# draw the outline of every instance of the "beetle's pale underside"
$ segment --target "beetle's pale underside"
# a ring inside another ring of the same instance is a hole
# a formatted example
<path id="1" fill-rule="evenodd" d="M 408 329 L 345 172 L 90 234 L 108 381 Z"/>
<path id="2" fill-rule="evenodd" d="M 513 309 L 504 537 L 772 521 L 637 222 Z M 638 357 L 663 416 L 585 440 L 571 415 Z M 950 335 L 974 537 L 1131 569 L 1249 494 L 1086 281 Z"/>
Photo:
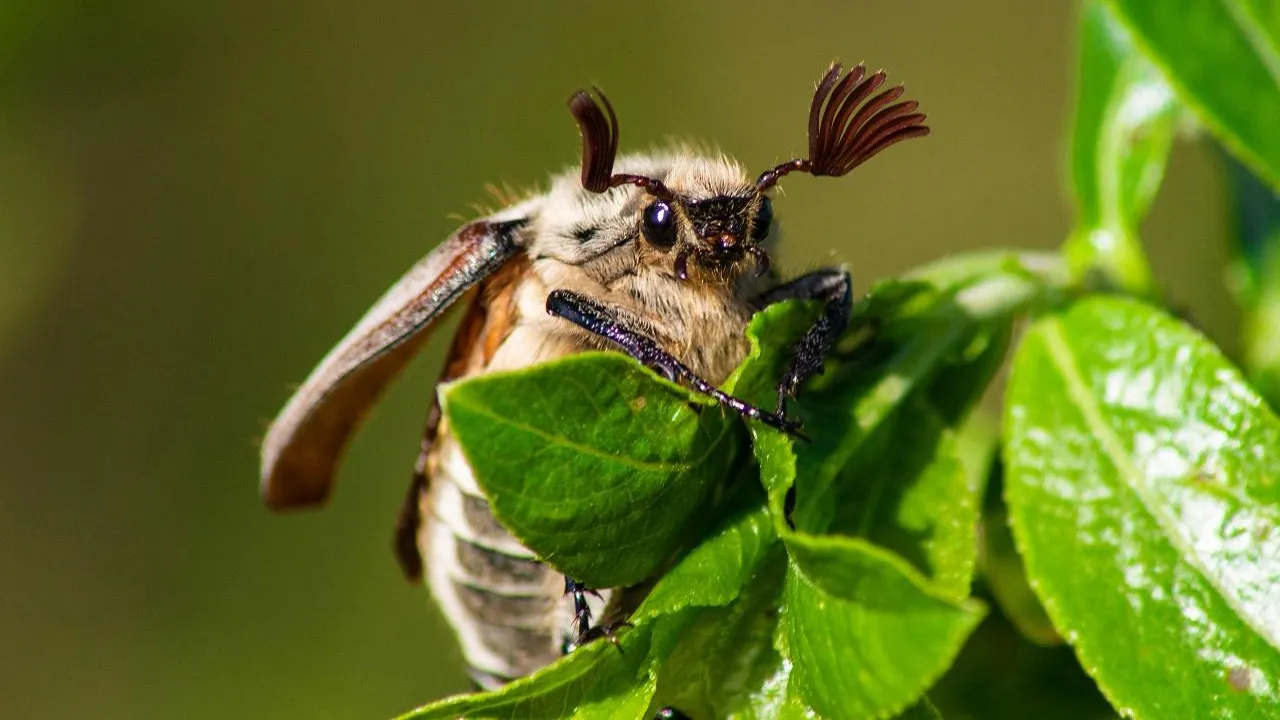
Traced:
<path id="1" fill-rule="evenodd" d="M 575 93 L 568 103 L 583 136 L 582 167 L 554 178 L 547 192 L 465 225 L 401 278 L 319 364 L 272 423 L 262 447 L 262 493 L 269 508 L 282 509 L 321 503 L 329 493 L 336 467 L 351 434 L 383 389 L 424 343 L 445 311 L 458 304 L 464 311 L 441 381 L 499 370 L 515 369 L 588 349 L 616 349 L 740 413 L 787 432 L 798 431 L 785 414 L 785 402 L 805 378 L 820 370 L 823 356 L 847 323 L 851 302 L 850 277 L 841 269 L 820 270 L 780 285 L 768 267 L 772 212 L 768 191 L 789 172 L 842 176 L 894 142 L 928 134 L 915 102 L 900 100 L 902 86 L 881 90 L 886 73 L 832 66 L 819 83 L 809 112 L 809 157 L 783 163 L 752 179 L 730 158 L 677 149 L 666 153 L 617 157 L 618 123 L 601 91 Z M 457 633 L 472 676 L 480 687 L 492 688 L 550 663 L 576 644 L 599 634 L 590 623 L 629 594 L 612 588 L 592 592 L 540 562 L 497 522 L 438 406 L 433 408 L 398 531 L 397 552 L 408 575 L 421 578 L 424 557 L 427 583 Z M 824 300 L 827 310 L 797 345 L 790 369 L 780 380 L 777 408 L 757 408 L 716 389 L 747 351 L 743 332 L 754 311 L 788 297 Z"/>

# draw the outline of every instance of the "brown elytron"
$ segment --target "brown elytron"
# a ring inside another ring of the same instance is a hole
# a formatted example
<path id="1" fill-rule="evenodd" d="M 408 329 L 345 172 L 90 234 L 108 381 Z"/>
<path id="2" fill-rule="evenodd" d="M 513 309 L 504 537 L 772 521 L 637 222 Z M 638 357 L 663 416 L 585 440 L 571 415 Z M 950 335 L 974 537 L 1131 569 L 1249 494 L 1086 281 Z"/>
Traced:
<path id="1" fill-rule="evenodd" d="M 773 209 L 766 193 L 789 172 L 840 177 L 895 142 L 928 134 L 915 102 L 899 101 L 901 86 L 881 91 L 886 75 L 856 66 L 847 74 L 834 64 L 818 84 L 809 112 L 809 157 L 785 162 L 751 179 L 734 160 L 677 147 L 666 153 L 617 157 L 619 134 L 615 112 L 601 91 L 575 93 L 568 102 L 584 139 L 582 167 L 554 178 L 548 191 L 465 226 L 410 270 L 321 362 L 272 424 L 262 447 L 262 491 L 268 506 L 278 509 L 316 504 L 326 499 L 337 463 L 352 432 L 385 386 L 423 343 L 440 317 L 462 296 L 469 300 L 441 380 L 525 367 L 588 349 L 618 349 L 744 416 L 791 433 L 797 428 L 785 415 L 785 400 L 813 373 L 847 321 L 852 297 L 848 274 L 841 269 L 820 270 L 780 284 L 768 271 Z M 436 406 L 431 412 L 414 479 L 397 528 L 397 555 L 410 578 L 424 578 L 457 634 L 472 676 L 481 687 L 490 688 L 549 664 L 586 635 L 590 619 L 605 616 L 632 594 L 609 588 L 593 595 L 541 562 L 495 518 L 459 444 Z M 797 345 L 791 366 L 780 382 L 777 410 L 760 409 L 716 389 L 747 351 L 743 330 L 758 308 L 786 298 L 822 299 L 827 309 Z"/>

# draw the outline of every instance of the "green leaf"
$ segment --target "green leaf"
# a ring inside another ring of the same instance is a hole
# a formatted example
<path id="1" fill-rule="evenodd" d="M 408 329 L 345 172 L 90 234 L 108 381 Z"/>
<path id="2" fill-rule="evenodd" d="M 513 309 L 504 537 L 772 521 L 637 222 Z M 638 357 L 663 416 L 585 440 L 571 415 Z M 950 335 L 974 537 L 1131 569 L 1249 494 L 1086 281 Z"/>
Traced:
<path id="1" fill-rule="evenodd" d="M 442 700 L 404 714 L 397 720 L 442 720 L 460 717 L 505 719 L 518 718 L 572 718 L 578 720 L 603 720 L 619 717 L 644 717 L 653 693 L 652 683 L 645 683 L 644 678 L 659 659 L 652 651 L 654 626 L 648 625 L 623 634 L 617 648 L 607 642 L 597 642 L 583 646 L 555 663 L 531 675 L 514 681 L 493 692 L 466 694 Z M 678 617 L 668 619 L 670 624 L 681 621 Z"/>
<path id="2" fill-rule="evenodd" d="M 947 424 L 958 425 L 979 397 L 1002 359 L 1013 317 L 1047 289 L 1014 260 L 994 257 L 989 265 L 969 267 L 973 274 L 962 280 L 940 265 L 936 269 L 947 284 L 935 287 L 924 273 L 912 281 L 881 283 L 859 309 L 864 322 L 877 327 L 868 346 L 844 348 L 828 361 L 826 373 L 815 381 L 801 403 L 805 426 L 813 441 L 795 445 L 797 464 L 794 521 L 798 529 L 818 533 L 827 531 L 841 505 L 833 485 L 859 456 L 864 467 L 878 464 L 883 453 L 895 454 L 900 448 L 892 443 L 877 450 L 864 450 L 864 444 L 908 402 L 913 393 L 926 392 L 931 406 L 922 411 L 940 413 Z M 771 495 L 788 490 L 771 486 Z"/>
<path id="3" fill-rule="evenodd" d="M 864 442 L 906 402 L 911 393 L 923 387 L 949 356 L 964 346 L 975 330 L 972 320 L 955 317 L 929 316 L 927 312 L 884 318 L 876 339 L 876 351 L 886 356 L 873 364 L 866 361 L 828 362 L 829 369 L 803 400 L 803 417 L 813 441 L 795 446 L 797 460 L 795 526 L 810 532 L 824 533 L 830 526 L 838 507 L 834 486 L 841 473 L 861 450 Z M 930 293 L 929 309 L 942 308 L 946 300 Z"/>
<path id="4" fill-rule="evenodd" d="M 773 530 L 760 488 L 750 483 L 751 478 L 743 477 L 739 481 L 728 515 L 716 531 L 663 578 L 632 617 L 635 623 L 696 607 L 706 607 L 688 624 L 671 650 L 658 676 L 655 707 L 670 705 L 696 717 L 728 717 L 736 711 L 767 706 L 765 680 L 776 670 L 776 655 L 770 642 L 777 623 L 777 609 L 785 560 L 780 543 Z"/>
<path id="5" fill-rule="evenodd" d="M 794 343 L 813 326 L 821 312 L 821 305 L 813 301 L 785 301 L 768 306 L 754 315 L 746 331 L 750 346 L 747 356 L 725 383 L 724 390 L 759 406 L 772 408 L 777 399 L 776 388 L 791 359 Z"/>
<path id="6" fill-rule="evenodd" d="M 976 561 L 977 543 L 978 503 L 957 453 L 955 438 L 940 416 L 921 397 L 916 397 L 865 442 L 860 452 L 841 473 L 839 498 L 831 532 L 862 538 L 896 553 L 933 581 L 934 588 L 956 602 L 968 597 Z"/>
<path id="7" fill-rule="evenodd" d="M 784 538 L 792 560 L 787 576 L 782 623 L 782 655 L 791 661 L 793 691 L 818 713 L 830 717 L 880 717 L 900 712 L 914 702 L 948 667 L 986 611 L 975 601 L 956 602 L 934 588 L 903 560 L 860 539 L 792 533 Z"/>
<path id="8" fill-rule="evenodd" d="M 591 587 L 615 587 L 636 584 L 654 576 L 686 542 L 710 492 L 727 476 L 742 440 L 737 422 L 716 409 L 695 412 L 690 392 L 662 380 L 630 359 L 614 353 L 586 353 L 515 372 L 486 374 L 446 386 L 442 392 L 444 413 L 497 517 L 543 560 Z"/>
<path id="9" fill-rule="evenodd" d="M 991 381 L 1003 364 L 1009 347 L 1013 325 L 1009 316 L 982 325 L 970 342 L 938 370 L 927 391 L 927 403 L 949 427 L 957 427 L 967 422 L 970 412 L 981 398 Z M 988 449 L 994 447 L 995 435 L 990 433 Z M 984 467 L 990 460 L 990 454 L 986 453 L 981 463 Z"/>
<path id="10" fill-rule="evenodd" d="M 1237 156 L 1280 191 L 1280 94 L 1280 5 L 1273 0 L 1185 0 L 1175 3 L 1140 0 L 1108 0 L 1118 19 L 1134 34 L 1138 46 L 1161 70 L 1181 101 Z"/>
<path id="11" fill-rule="evenodd" d="M 835 516 L 829 530 L 834 533 L 862 537 L 896 552 L 932 580 L 937 588 L 957 601 L 968 596 L 977 558 L 978 500 L 996 441 L 994 430 L 983 431 L 979 423 L 970 423 L 968 414 L 1004 359 L 1011 325 L 993 322 L 994 330 L 980 330 L 973 343 L 939 366 L 931 381 L 873 430 L 840 474 Z M 965 457 L 964 452 L 980 454 L 980 459 Z"/>
<path id="12" fill-rule="evenodd" d="M 917 703 L 896 716 L 894 720 L 943 720 L 942 716 L 933 704 L 928 697 L 924 697 Z"/>
<path id="13" fill-rule="evenodd" d="M 1006 491 L 1014 533 L 1032 582 L 1056 627 L 1068 638 L 1086 668 L 1121 712 L 1139 718 L 1238 718 L 1280 716 L 1280 562 L 1280 422 L 1213 345 L 1190 328 L 1149 306 L 1121 298 L 1093 297 L 1034 322 L 1015 358 L 1006 400 Z"/>
<path id="14" fill-rule="evenodd" d="M 664 685 L 673 684 L 665 665 L 673 653 L 700 674 L 709 672 L 717 649 L 734 643 L 745 651 L 753 645 L 750 637 L 733 635 L 733 614 L 741 614 L 743 588 L 759 582 L 761 567 L 780 557 L 780 546 L 773 532 L 759 490 L 744 482 L 727 502 L 726 516 L 701 544 L 662 578 L 629 619 L 633 627 L 620 629 L 617 649 L 606 641 L 591 642 L 537 673 L 491 692 L 465 695 L 440 701 L 406 714 L 401 720 L 428 720 L 461 716 L 507 718 L 568 717 L 583 718 L 647 717 L 650 705 L 690 699 L 664 686 L 662 701 L 653 700 L 660 673 L 667 673 Z M 769 650 L 771 628 L 776 622 L 776 610 L 768 632 L 753 644 Z M 774 607 L 781 579 L 772 582 Z M 688 684 L 691 675 L 683 672 L 678 679 Z M 767 596 L 770 587 L 766 584 L 759 593 Z M 722 684 L 722 694 L 730 687 Z"/>
<path id="15" fill-rule="evenodd" d="M 1105 280 L 1134 294 L 1150 295 L 1155 284 L 1138 235 L 1138 225 L 1160 185 L 1175 130 L 1177 109 L 1173 93 L 1158 70 L 1136 48 L 1127 30 L 1117 22 L 1109 6 L 1099 0 L 1084 2 L 1080 29 L 1077 101 L 1071 136 L 1071 185 L 1076 207 L 1076 226 L 1063 250 L 1076 275 L 1082 277 L 1092 272 L 1103 272 Z"/>
<path id="16" fill-rule="evenodd" d="M 756 567 L 733 601 L 725 608 L 705 612 L 691 627 L 662 670 L 658 685 L 659 704 L 673 706 L 694 717 L 721 718 L 731 717 L 774 718 L 788 713 L 800 718 L 807 709 L 785 693 L 789 670 L 773 646 L 772 640 L 778 624 L 778 608 L 786 562 L 781 546 L 774 535 L 771 551 Z M 768 515 L 760 505 L 760 518 L 768 527 Z"/>
<path id="17" fill-rule="evenodd" d="M 753 427 L 755 449 L 777 531 L 787 544 L 790 560 L 777 648 L 783 662 L 769 684 L 780 708 L 808 708 L 827 717 L 883 717 L 909 707 L 946 668 L 985 611 L 966 597 L 976 553 L 976 502 L 945 421 L 962 419 L 998 364 L 1011 317 L 1043 288 L 1017 261 L 991 255 L 987 262 L 931 268 L 943 283 L 931 284 L 926 273 L 913 282 L 881 284 L 861 307 L 859 318 L 876 326 L 871 344 L 842 344 L 824 374 L 802 395 L 799 406 L 814 441 L 797 443 L 777 433 Z M 910 550 L 941 582 L 932 583 L 898 555 L 863 538 L 816 534 L 845 528 L 837 523 L 839 503 L 852 510 L 868 536 Z M 796 482 L 796 526 L 809 532 L 794 531 L 787 525 L 787 495 Z M 962 377 L 975 386 L 962 392 L 931 384 L 945 375 L 952 381 Z M 809 500 L 822 510 L 803 517 L 801 510 L 808 492 L 826 500 Z M 946 415 L 926 399 L 937 396 Z M 846 498 L 839 486 L 857 487 Z"/>
<path id="18" fill-rule="evenodd" d="M 982 498 L 986 496 L 990 477 L 998 455 L 1000 431 L 998 417 L 984 405 L 976 408 L 974 412 L 962 422 L 957 432 L 957 455 L 963 467 L 967 482 L 975 497 Z"/>
<path id="19" fill-rule="evenodd" d="M 758 487 L 747 484 L 755 479 L 745 477 L 737 479 L 741 485 L 730 502 L 718 527 L 663 577 L 632 616 L 633 621 L 675 613 L 690 607 L 721 607 L 730 604 L 750 582 L 779 543 Z"/>
<path id="20" fill-rule="evenodd" d="M 980 519 L 980 561 L 981 571 L 990 592 L 1003 614 L 1023 637 L 1040 646 L 1048 647 L 1060 645 L 1065 641 L 1054 626 L 1030 585 L 1023 559 L 1017 550 L 1009 523 L 1009 512 L 1004 500 L 1004 464 L 994 458 L 988 469 L 987 487 Z"/>
<path id="21" fill-rule="evenodd" d="M 990 613 L 966 642 L 962 651 L 942 678 L 929 689 L 929 697 L 944 715 L 985 720 L 1104 720 L 1117 718 L 1117 713 L 1098 690 L 1095 681 L 1084 672 L 1071 648 L 1065 645 L 1047 647 L 1030 643 L 1000 613 Z"/>
<path id="22" fill-rule="evenodd" d="M 1015 546 L 1010 528 L 1007 508 L 1001 502 L 998 506 L 985 508 L 982 514 L 982 564 L 984 576 L 993 596 L 1004 614 L 1023 636 L 1039 645 L 1049 646 L 1061 644 L 1063 639 L 1052 623 L 1029 583 L 1025 566 Z"/>

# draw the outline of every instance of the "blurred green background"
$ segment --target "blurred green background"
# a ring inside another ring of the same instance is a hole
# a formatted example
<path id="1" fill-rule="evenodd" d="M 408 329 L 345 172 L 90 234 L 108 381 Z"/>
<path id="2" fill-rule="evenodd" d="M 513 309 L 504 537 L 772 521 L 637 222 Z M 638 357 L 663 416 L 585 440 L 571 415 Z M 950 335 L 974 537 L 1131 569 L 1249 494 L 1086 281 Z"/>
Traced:
<path id="1" fill-rule="evenodd" d="M 790 178 L 776 207 L 786 235 L 780 265 L 792 272 L 833 261 L 848 262 L 862 285 L 943 254 L 989 246 L 1053 247 L 1067 234 L 1069 213 L 1060 184 L 1073 52 L 1073 5 L 986 0 L 962 3 L 668 4 L 590 4 L 561 15 L 536 4 L 321 3 L 290 7 L 237 0 L 193 8 L 159 0 L 9 0 L 0 7 L 0 568 L 0 713 L 7 717 L 384 717 L 466 686 L 454 644 L 423 591 L 402 582 L 389 550 L 391 524 L 407 485 L 442 348 L 438 342 L 387 397 L 351 451 L 336 494 L 326 511 L 273 517 L 257 501 L 256 440 L 291 389 L 389 283 L 487 200 L 485 182 L 527 187 L 576 162 L 580 142 L 564 102 L 573 89 L 595 83 L 607 90 L 620 116 L 624 150 L 642 149 L 676 136 L 711 141 L 758 170 L 802 152 L 811 86 L 832 58 L 887 67 L 929 114 L 933 136 L 895 148 L 843 180 Z M 1219 159 L 1207 143 L 1182 142 L 1143 235 L 1171 298 L 1231 351 L 1237 329 L 1223 287 L 1225 216 Z"/>

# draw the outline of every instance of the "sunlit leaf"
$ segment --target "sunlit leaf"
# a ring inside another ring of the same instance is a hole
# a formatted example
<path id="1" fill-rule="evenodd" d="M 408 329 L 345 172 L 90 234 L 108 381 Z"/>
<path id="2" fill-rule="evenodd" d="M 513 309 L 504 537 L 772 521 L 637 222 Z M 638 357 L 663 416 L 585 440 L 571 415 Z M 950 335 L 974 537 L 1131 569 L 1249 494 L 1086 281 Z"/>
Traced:
<path id="1" fill-rule="evenodd" d="M 977 501 L 957 453 L 955 436 L 922 398 L 916 397 L 868 440 L 865 447 L 841 473 L 839 501 L 831 532 L 862 538 L 898 554 L 933 581 L 934 588 L 957 602 L 968 596 L 976 561 Z"/>
<path id="2" fill-rule="evenodd" d="M 773 677 L 774 701 L 784 708 L 808 707 L 824 717 L 882 717 L 908 708 L 947 667 L 984 610 L 966 599 L 975 550 L 973 494 L 938 413 L 927 404 L 928 381 L 954 362 L 988 360 L 983 347 L 970 356 L 965 353 L 980 324 L 956 302 L 967 284 L 958 282 L 947 294 L 921 283 L 879 286 L 859 316 L 876 327 L 871 342 L 841 348 L 801 403 L 812 442 L 800 442 L 756 428 L 753 433 L 762 480 L 769 493 L 775 528 L 787 545 L 789 561 L 777 647 L 781 661 Z M 867 540 L 871 538 L 914 552 L 942 581 L 935 585 L 899 556 Z M 786 498 L 795 487 L 797 532 L 789 526 Z M 801 516 L 807 493 L 818 493 L 826 501 L 807 500 L 823 510 Z M 843 493 L 839 488 L 855 483 L 872 491 Z M 839 523 L 842 508 L 852 514 L 852 522 Z M 864 537 L 822 534 L 827 530 L 850 532 Z M 910 462 L 895 462 L 902 451 L 910 452 Z M 989 322 L 999 323 L 1008 317 L 997 313 Z M 979 391 L 969 390 L 968 402 L 975 400 Z M 982 373 L 971 378 L 981 386 Z"/>
<path id="3" fill-rule="evenodd" d="M 1110 282 L 1136 294 L 1150 294 L 1154 285 L 1138 234 L 1138 226 L 1161 182 L 1174 133 L 1178 111 L 1174 96 L 1158 69 L 1139 51 L 1128 31 L 1117 22 L 1109 6 L 1100 0 L 1083 2 L 1080 31 L 1076 106 L 1071 135 L 1071 188 L 1076 207 L 1076 227 L 1065 247 L 1067 257 L 1078 275 L 1101 270 Z"/>
<path id="4" fill-rule="evenodd" d="M 816 537 L 799 532 L 784 537 L 793 562 L 788 572 L 783 608 L 782 655 L 791 661 L 793 693 L 818 712 L 829 717 L 877 717 L 903 710 L 917 699 L 945 671 L 985 612 L 977 601 L 954 602 L 936 590 L 903 560 L 862 540 L 837 536 Z"/>
<path id="5" fill-rule="evenodd" d="M 1028 332 L 1016 356 L 1007 399 L 1006 440 L 1006 492 L 1016 539 L 1032 582 L 1052 619 L 1117 708 L 1138 718 L 1246 718 L 1280 714 L 1280 548 L 1280 422 L 1213 345 L 1191 329 L 1150 306 L 1117 298 L 1095 297 L 1039 319 Z"/>
<path id="6" fill-rule="evenodd" d="M 990 255 L 983 264 L 960 263 L 961 267 L 939 264 L 904 281 L 884 283 L 876 288 L 860 310 L 865 322 L 876 327 L 868 344 L 851 348 L 829 360 L 827 372 L 814 382 L 802 408 L 812 441 L 795 445 L 798 463 L 794 521 L 799 529 L 819 533 L 827 531 L 839 506 L 834 487 L 839 476 L 861 451 L 864 442 L 905 404 L 912 393 L 928 390 L 933 408 L 957 424 L 977 400 L 1003 354 L 1003 339 L 1014 316 L 1044 291 L 1043 282 L 1012 256 Z M 961 388 L 953 382 L 962 377 L 967 384 Z M 948 382 L 932 383 L 949 373 Z M 942 282 L 931 282 L 936 274 Z"/>
<path id="7" fill-rule="evenodd" d="M 807 709 L 786 692 L 789 669 L 772 645 L 778 623 L 783 574 L 786 566 L 785 554 L 776 537 L 771 535 L 770 553 L 754 566 L 752 575 L 744 578 L 733 601 L 724 608 L 703 613 L 691 627 L 663 667 L 658 684 L 661 704 L 673 706 L 693 717 L 724 718 L 734 717 L 755 718 L 802 717 Z M 759 508 L 762 527 L 768 527 L 768 516 L 761 504 Z"/>
<path id="8" fill-rule="evenodd" d="M 1161 70 L 1182 103 L 1230 149 L 1275 189 L 1280 190 L 1280 102 L 1280 6 L 1273 0 L 1185 0 L 1175 3 L 1140 0 L 1107 0 L 1118 18 L 1133 34 L 1139 47 Z"/>

